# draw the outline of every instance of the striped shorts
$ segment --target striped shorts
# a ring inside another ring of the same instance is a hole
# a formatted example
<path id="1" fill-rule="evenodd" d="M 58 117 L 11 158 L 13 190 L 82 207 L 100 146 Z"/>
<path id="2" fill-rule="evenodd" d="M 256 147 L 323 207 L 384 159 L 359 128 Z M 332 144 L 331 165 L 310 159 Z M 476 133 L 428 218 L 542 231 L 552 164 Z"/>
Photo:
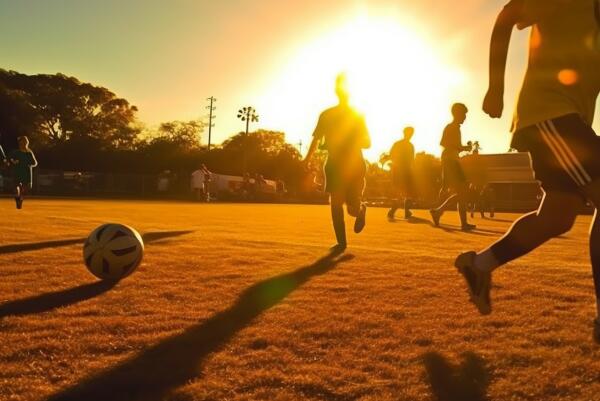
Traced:
<path id="1" fill-rule="evenodd" d="M 537 180 L 541 182 L 542 186 L 546 191 L 577 192 L 584 187 L 600 178 L 600 139 L 589 125 L 577 114 L 571 114 L 545 121 L 518 131 L 514 135 L 511 146 L 521 152 L 530 152 L 532 165 Z"/>

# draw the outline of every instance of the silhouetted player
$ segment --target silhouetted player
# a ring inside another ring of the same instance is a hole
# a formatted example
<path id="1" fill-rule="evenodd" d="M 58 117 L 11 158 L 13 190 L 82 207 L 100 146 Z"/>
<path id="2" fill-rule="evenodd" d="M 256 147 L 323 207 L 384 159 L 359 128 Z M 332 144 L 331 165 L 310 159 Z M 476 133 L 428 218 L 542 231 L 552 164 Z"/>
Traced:
<path id="1" fill-rule="evenodd" d="M 521 29 L 532 27 L 528 68 L 518 101 L 512 127 L 514 133 L 511 147 L 530 153 L 536 177 L 542 184 L 545 194 L 538 211 L 525 215 L 516 221 L 504 237 L 483 251 L 464 253 L 457 258 L 455 265 L 466 279 L 471 299 L 483 315 L 491 312 L 490 292 L 492 271 L 502 265 L 526 254 L 549 240 L 570 230 L 587 197 L 597 208 L 591 230 L 590 247 L 597 301 L 597 312 L 600 317 L 600 216 L 597 211 L 600 204 L 600 140 L 591 127 L 600 86 L 600 0 L 513 0 L 507 4 L 498 17 L 492 36 L 490 62 L 490 85 L 482 109 L 493 118 L 499 118 L 503 111 L 504 79 L 508 47 L 514 25 Z M 600 322 L 597 317 L 594 324 L 594 339 L 600 343 Z"/>
<path id="2" fill-rule="evenodd" d="M 18 139 L 19 148 L 11 152 L 9 156 L 9 161 L 12 167 L 13 177 L 15 188 L 15 196 L 14 194 L 17 209 L 21 209 L 24 199 L 25 194 L 32 188 L 32 171 L 33 167 L 37 166 L 37 161 L 33 153 L 29 147 L 29 139 L 25 136 L 20 136 Z"/>
<path id="3" fill-rule="evenodd" d="M 394 198 L 392 201 L 392 206 L 387 215 L 389 220 L 395 219 L 395 211 L 399 208 L 400 198 L 403 198 L 404 214 L 404 219 L 409 219 L 412 215 L 410 210 L 414 193 L 413 168 L 415 153 L 414 147 L 411 141 L 414 134 L 414 127 L 406 127 L 403 132 L 405 138 L 393 144 L 388 158 L 391 160 L 391 167 L 392 183 L 394 194 Z"/>
<path id="4" fill-rule="evenodd" d="M 466 231 L 474 229 L 474 225 L 468 223 L 467 218 L 467 207 L 469 199 L 469 187 L 464 173 L 460 163 L 460 152 L 472 150 L 470 146 L 463 146 L 460 126 L 465 122 L 468 110 L 464 104 L 457 103 L 452 106 L 451 111 L 453 117 L 453 121 L 445 127 L 440 145 L 443 147 L 442 159 L 443 189 L 449 190 L 450 195 L 443 201 L 439 207 L 430 210 L 433 221 L 436 226 L 439 226 L 439 221 L 445 210 L 456 207 L 457 202 L 462 230 Z"/>
<path id="5" fill-rule="evenodd" d="M 339 102 L 337 106 L 327 109 L 320 115 L 309 150 L 305 158 L 306 164 L 321 142 L 328 155 L 324 168 L 326 181 L 325 190 L 330 193 L 331 213 L 337 244 L 332 248 L 332 252 L 342 252 L 347 248 L 343 204 L 347 205 L 348 214 L 356 218 L 354 226 L 354 232 L 359 233 L 364 229 L 366 218 L 366 207 L 362 202 L 362 196 L 365 184 L 366 165 L 361 151 L 370 147 L 371 142 L 364 118 L 349 105 L 349 96 L 346 85 L 346 79 L 344 75 L 338 75 L 335 89 Z"/>

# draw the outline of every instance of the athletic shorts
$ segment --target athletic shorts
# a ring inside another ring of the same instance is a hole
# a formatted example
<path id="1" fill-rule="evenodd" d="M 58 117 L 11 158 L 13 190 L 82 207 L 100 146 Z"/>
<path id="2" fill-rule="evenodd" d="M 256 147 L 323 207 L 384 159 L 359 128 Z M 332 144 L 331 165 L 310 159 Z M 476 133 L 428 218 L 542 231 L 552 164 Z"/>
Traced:
<path id="1" fill-rule="evenodd" d="M 343 193 L 347 204 L 360 204 L 365 186 L 366 166 L 364 163 L 360 166 L 356 166 L 352 169 L 345 165 L 339 166 L 334 163 L 327 162 L 324 169 L 326 182 L 325 191 L 329 193 Z"/>
<path id="2" fill-rule="evenodd" d="M 545 121 L 518 131 L 514 134 L 511 146 L 521 152 L 530 152 L 532 164 L 536 179 L 541 182 L 542 187 L 547 191 L 580 192 L 581 188 L 600 178 L 600 139 L 589 125 L 577 114 L 571 114 Z"/>
<path id="3" fill-rule="evenodd" d="M 467 182 L 466 177 L 458 159 L 442 159 L 442 171 L 443 187 L 447 189 L 457 189 L 462 186 Z"/>

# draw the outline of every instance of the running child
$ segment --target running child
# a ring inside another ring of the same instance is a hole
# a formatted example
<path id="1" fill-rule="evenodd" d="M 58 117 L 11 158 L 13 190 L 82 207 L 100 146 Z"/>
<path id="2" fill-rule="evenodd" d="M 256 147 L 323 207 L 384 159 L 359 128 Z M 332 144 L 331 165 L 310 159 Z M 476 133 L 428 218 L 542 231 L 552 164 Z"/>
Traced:
<path id="1" fill-rule="evenodd" d="M 366 223 L 366 206 L 362 202 L 362 197 L 365 184 L 366 166 L 362 150 L 370 147 L 371 143 L 364 117 L 350 106 L 345 76 L 342 74 L 337 77 L 335 90 L 339 101 L 338 105 L 324 111 L 320 116 L 313 134 L 313 139 L 303 163 L 308 162 L 322 141 L 322 148 L 327 151 L 328 156 L 324 168 L 327 183 L 325 189 L 330 195 L 331 215 L 337 242 L 331 249 L 333 253 L 342 253 L 347 246 L 343 207 L 346 203 L 348 215 L 355 217 L 354 232 L 359 233 L 363 230 Z"/>
<path id="2" fill-rule="evenodd" d="M 455 264 L 466 281 L 471 300 L 482 314 L 489 314 L 492 309 L 490 297 L 491 275 L 495 269 L 530 252 L 552 238 L 562 235 L 571 229 L 579 212 L 587 199 L 595 205 L 596 211 L 590 232 L 590 249 L 597 303 L 597 316 L 600 316 L 600 202 L 600 140 L 592 128 L 596 102 L 600 87 L 600 0 L 512 0 L 501 11 L 495 25 L 491 39 L 489 88 L 482 109 L 493 118 L 501 117 L 503 110 L 504 83 L 507 55 L 513 27 L 520 29 L 531 27 L 528 68 L 518 101 L 512 127 L 513 137 L 511 146 L 520 151 L 530 153 L 534 171 L 545 192 L 539 209 L 518 219 L 501 240 L 479 252 L 467 252 L 458 257 Z M 600 321 L 597 317 L 594 323 L 594 340 L 600 344 Z"/>
<path id="3" fill-rule="evenodd" d="M 21 209 L 23 204 L 25 194 L 31 190 L 32 186 L 32 174 L 33 168 L 37 166 L 37 161 L 34 154 L 29 147 L 29 140 L 27 136 L 22 136 L 18 138 L 19 148 L 11 152 L 9 156 L 9 161 L 11 165 L 12 169 L 15 188 L 15 200 L 17 209 Z"/>
<path id="4" fill-rule="evenodd" d="M 457 103 L 452 106 L 451 111 L 453 117 L 453 121 L 445 127 L 440 144 L 443 148 L 442 158 L 441 156 L 443 180 L 441 194 L 443 190 L 449 190 L 449 194 L 447 198 L 443 200 L 439 207 L 429 210 L 435 226 L 439 226 L 440 219 L 445 211 L 450 208 L 456 208 L 457 203 L 462 231 L 474 230 L 476 226 L 468 223 L 467 218 L 467 210 L 469 199 L 469 187 L 463 170 L 460 164 L 460 152 L 471 151 L 471 146 L 464 146 L 462 142 L 461 125 L 465 122 L 468 111 L 467 107 L 461 103 Z"/>
<path id="5" fill-rule="evenodd" d="M 391 167 L 392 183 L 394 194 L 394 198 L 392 202 L 392 206 L 387 215 L 388 219 L 392 222 L 395 218 L 395 213 L 399 207 L 400 199 L 403 198 L 404 214 L 405 219 L 412 217 L 412 213 L 410 209 L 412 205 L 412 199 L 414 195 L 414 191 L 413 168 L 415 156 L 415 151 L 411 140 L 414 134 L 414 127 L 406 127 L 403 132 L 405 138 L 394 143 L 390 151 L 389 158 L 391 161 Z"/>

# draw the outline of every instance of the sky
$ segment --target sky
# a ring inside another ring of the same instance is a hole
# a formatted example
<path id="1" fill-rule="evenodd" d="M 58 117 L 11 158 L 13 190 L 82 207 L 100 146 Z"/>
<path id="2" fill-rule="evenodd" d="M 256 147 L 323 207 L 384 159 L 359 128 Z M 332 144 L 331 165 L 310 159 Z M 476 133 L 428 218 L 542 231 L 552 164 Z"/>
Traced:
<path id="1" fill-rule="evenodd" d="M 491 120 L 481 112 L 481 103 L 487 87 L 488 43 L 493 21 L 506 0 L 394 0 L 151 0 L 0 0 L 0 67 L 29 74 L 59 72 L 108 88 L 138 107 L 140 120 L 150 128 L 164 121 L 207 118 L 207 97 L 217 97 L 212 143 L 219 143 L 246 127 L 237 117 L 237 111 L 244 106 L 254 106 L 260 121 L 251 125 L 251 130 L 260 128 L 286 132 L 286 140 L 305 151 L 320 112 L 335 103 L 333 84 L 336 74 L 344 70 L 350 77 L 353 103 L 366 115 L 374 146 L 366 156 L 373 161 L 401 136 L 402 127 L 412 125 L 416 130 L 414 141 L 416 149 L 439 155 L 439 136 L 450 118 L 449 107 L 455 100 L 465 103 L 471 111 L 463 129 L 463 140 L 479 140 L 485 154 L 508 150 L 510 119 L 526 63 L 528 32 L 516 32 L 510 50 L 506 92 L 506 109 L 502 120 Z M 202 136 L 203 144 L 208 140 L 206 131 Z"/>

